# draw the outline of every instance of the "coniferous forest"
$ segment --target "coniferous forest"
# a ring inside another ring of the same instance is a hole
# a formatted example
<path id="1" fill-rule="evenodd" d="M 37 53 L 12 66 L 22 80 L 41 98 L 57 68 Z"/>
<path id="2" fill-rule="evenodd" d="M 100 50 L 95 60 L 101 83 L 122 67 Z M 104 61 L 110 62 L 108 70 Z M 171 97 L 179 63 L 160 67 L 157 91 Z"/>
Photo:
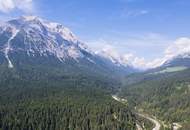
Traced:
<path id="1" fill-rule="evenodd" d="M 107 2 L 105 7 L 105 1 L 83 1 L 69 0 L 69 3 L 63 0 L 53 1 L 34 3 L 32 2 L 38 0 L 0 0 L 0 130 L 190 130 L 190 38 L 181 36 L 190 30 L 173 30 L 177 27 L 171 25 L 189 25 L 183 22 L 188 21 L 187 14 L 190 4 L 177 0 L 173 4 L 164 2 L 147 2 L 147 5 L 142 1 L 136 5 L 137 0 L 112 0 Z M 65 18 L 66 24 L 75 30 L 79 29 L 78 32 L 82 39 L 79 38 L 66 27 L 56 21 L 63 22 Z M 39 14 L 39 16 L 22 16 L 18 18 L 11 18 L 24 14 Z M 55 21 L 50 21 L 39 17 L 40 16 L 49 19 L 54 19 Z M 179 14 L 181 9 L 184 9 L 185 13 Z M 81 39 L 88 40 L 87 44 Z M 40 7 L 33 7 L 40 3 Z M 165 31 L 164 25 L 168 29 L 172 29 Z M 177 39 L 177 32 L 181 33 Z M 172 21 L 167 24 L 167 19 Z M 41 11 L 33 11 L 39 8 Z M 169 11 L 173 6 L 174 10 Z M 163 12 L 167 12 L 163 17 Z M 7 16 L 10 12 L 12 16 Z M 164 3 L 164 5 L 158 5 Z M 172 16 L 176 18 L 170 18 Z"/>
<path id="2" fill-rule="evenodd" d="M 5 73 L 1 70 L 0 103 L 0 129 L 3 130 L 134 130 L 136 126 L 135 123 L 135 117 L 127 107 L 119 103 L 111 98 L 110 93 L 113 90 L 107 90 L 107 88 L 103 88 L 106 84 L 107 86 L 112 85 L 108 82 L 100 82 L 103 81 L 97 78 L 98 82 L 93 78 L 95 80 L 90 79 L 90 77 L 83 77 L 83 81 L 81 77 L 69 78 L 65 78 L 58 80 L 52 77 L 53 80 L 41 80 L 41 79 L 34 81 L 31 83 L 25 78 L 21 75 L 19 76 L 15 71 L 11 70 L 11 71 Z M 28 72 L 28 77 L 30 74 Z"/>
<path id="3" fill-rule="evenodd" d="M 165 121 L 166 124 L 171 124 L 174 122 L 179 122 L 184 126 L 180 129 L 185 130 L 186 130 L 190 129 L 190 124 L 189 126 L 190 118 L 190 85 L 190 69 L 186 69 L 188 70 L 174 72 L 172 73 L 164 73 L 158 74 L 147 72 L 143 74 L 135 74 L 126 78 L 125 80 L 125 84 L 120 92 L 120 96 L 127 98 L 130 103 L 130 105 L 142 110 L 146 112 L 146 113 L 153 114 L 160 119 L 160 120 Z"/>

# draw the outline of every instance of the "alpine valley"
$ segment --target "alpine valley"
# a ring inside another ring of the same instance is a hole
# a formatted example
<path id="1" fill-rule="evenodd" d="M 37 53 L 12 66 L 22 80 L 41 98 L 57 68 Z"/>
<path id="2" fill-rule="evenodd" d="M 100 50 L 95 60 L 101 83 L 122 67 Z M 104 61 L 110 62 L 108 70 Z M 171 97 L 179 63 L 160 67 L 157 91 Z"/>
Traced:
<path id="1" fill-rule="evenodd" d="M 149 69 L 145 71 L 141 71 L 122 59 L 122 57 L 117 58 L 104 52 L 96 53 L 90 49 L 86 44 L 81 41 L 67 28 L 60 24 L 48 21 L 35 16 L 23 16 L 0 24 L 0 130 L 181 130 L 190 130 L 190 124 L 190 52 L 178 55 L 168 60 L 159 67 Z"/>

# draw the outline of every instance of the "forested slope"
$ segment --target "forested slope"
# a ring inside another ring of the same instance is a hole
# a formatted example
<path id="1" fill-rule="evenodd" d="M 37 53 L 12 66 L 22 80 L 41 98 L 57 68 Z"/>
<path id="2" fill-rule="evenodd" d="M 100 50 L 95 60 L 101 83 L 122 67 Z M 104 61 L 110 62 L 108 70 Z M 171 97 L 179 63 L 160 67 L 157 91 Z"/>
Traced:
<path id="1" fill-rule="evenodd" d="M 0 129 L 3 130 L 108 130 L 135 130 L 136 125 L 135 122 L 135 117 L 127 107 L 113 100 L 110 95 L 111 94 L 113 85 L 118 85 L 109 79 L 105 80 L 104 76 L 89 74 L 89 75 L 77 73 L 75 75 L 71 73 L 64 73 L 60 70 L 61 71 L 55 71 L 55 69 L 50 68 L 50 70 L 46 71 L 42 69 L 44 67 L 30 67 L 26 66 L 21 68 L 8 69 L 5 67 L 1 67 L 0 84 Z"/>
<path id="2" fill-rule="evenodd" d="M 183 129 L 189 129 L 190 116 L 190 69 L 185 69 L 187 70 L 173 72 L 155 73 L 149 73 L 151 72 L 133 75 L 126 78 L 124 87 L 123 87 L 121 93 L 120 91 L 120 96 L 127 98 L 130 103 L 131 104 L 138 109 L 142 109 L 147 112 L 156 116 L 160 119 L 169 123 L 178 122 L 182 123 L 182 124 L 187 127 Z"/>

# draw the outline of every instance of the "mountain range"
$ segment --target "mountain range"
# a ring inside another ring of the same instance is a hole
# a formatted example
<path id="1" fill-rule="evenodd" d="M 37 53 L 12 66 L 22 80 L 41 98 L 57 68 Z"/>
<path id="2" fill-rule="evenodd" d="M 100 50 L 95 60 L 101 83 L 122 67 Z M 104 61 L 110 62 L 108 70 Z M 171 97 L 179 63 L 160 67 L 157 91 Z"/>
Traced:
<path id="1" fill-rule="evenodd" d="M 130 73 L 138 71 L 130 63 L 130 62 L 121 57 L 115 57 L 108 53 L 103 51 L 100 53 L 93 52 L 87 45 L 79 40 L 69 29 L 58 23 L 50 22 L 46 20 L 40 18 L 36 16 L 22 16 L 22 17 L 15 19 L 9 21 L 4 23 L 1 23 L 0 28 L 0 41 L 1 39 L 0 48 L 0 64 L 5 64 L 6 63 L 9 68 L 12 68 L 22 64 L 24 62 L 35 62 L 39 58 L 50 60 L 55 60 L 54 64 L 55 63 L 63 64 L 69 61 L 74 63 L 82 66 L 86 66 L 87 64 L 91 66 L 95 66 L 104 71 L 114 71 L 118 73 Z M 175 65 L 182 63 L 189 66 L 189 62 L 187 60 L 190 58 L 189 54 L 182 54 L 165 62 L 162 66 Z M 25 60 L 19 59 L 18 55 L 22 55 L 22 57 L 25 57 Z M 29 60 L 35 57 L 36 60 Z M 16 56 L 18 58 L 15 60 Z M 29 61 L 24 61 L 27 59 Z M 169 63 L 172 61 L 172 64 Z"/>
<path id="2" fill-rule="evenodd" d="M 51 67 L 62 66 L 64 65 L 64 68 L 69 68 L 71 69 L 74 65 L 76 69 L 78 65 L 79 69 L 83 68 L 87 71 L 112 73 L 123 73 L 127 74 L 134 72 L 135 70 L 133 67 L 127 64 L 120 64 L 120 62 L 114 62 L 109 58 L 99 54 L 97 54 L 89 49 L 86 44 L 82 42 L 67 28 L 60 24 L 47 21 L 35 16 L 24 16 L 17 19 L 11 20 L 0 25 L 0 62 L 1 66 L 4 65 L 9 67 L 7 68 L 16 68 L 20 66 L 29 64 L 30 65 L 34 64 L 38 65 L 41 64 L 46 66 L 50 65 Z"/>
<path id="3" fill-rule="evenodd" d="M 97 53 L 93 51 L 84 43 L 77 38 L 69 29 L 58 23 L 50 22 L 35 16 L 24 16 L 0 24 L 0 99 L 1 103 L 0 108 L 0 129 L 17 129 L 13 127 L 18 127 L 19 130 L 26 125 L 32 129 L 42 128 L 45 129 L 52 127 L 64 127 L 66 129 L 72 125 L 75 129 L 79 128 L 82 122 L 85 129 L 105 128 L 109 129 L 113 128 L 117 129 L 121 128 L 134 130 L 136 126 L 136 118 L 129 109 L 122 105 L 113 101 L 110 95 L 117 92 L 120 97 L 127 98 L 130 105 L 137 109 L 142 109 L 146 112 L 152 113 L 169 124 L 176 122 L 182 123 L 186 130 L 189 126 L 189 111 L 190 105 L 189 98 L 190 88 L 189 90 L 190 78 L 190 53 L 181 54 L 169 59 L 160 66 L 146 70 L 139 70 L 133 66 L 121 56 L 116 57 L 104 51 Z M 41 115 L 39 119 L 35 116 L 37 110 Z M 66 111 L 67 118 L 59 117 L 62 113 L 64 116 Z M 36 119 L 40 122 L 40 126 L 36 123 Z M 97 104 L 102 104 L 97 110 Z M 69 126 L 62 126 L 65 122 Z M 25 122 L 19 121 L 21 117 Z M 31 110 L 27 110 L 28 105 Z M 11 120 L 14 115 L 15 120 Z M 76 121 L 75 115 L 78 116 Z M 46 113 L 45 117 L 42 113 Z M 83 116 L 81 120 L 81 112 Z M 57 119 L 59 123 L 56 125 Z M 17 110 L 17 107 L 22 109 Z M 48 121 L 50 123 L 43 123 Z"/>

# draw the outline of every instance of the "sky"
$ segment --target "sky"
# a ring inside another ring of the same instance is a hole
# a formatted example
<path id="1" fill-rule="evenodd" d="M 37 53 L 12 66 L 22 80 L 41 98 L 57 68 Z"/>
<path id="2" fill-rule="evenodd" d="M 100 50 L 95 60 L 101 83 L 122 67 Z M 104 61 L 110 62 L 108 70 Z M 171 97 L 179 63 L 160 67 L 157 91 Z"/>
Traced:
<path id="1" fill-rule="evenodd" d="M 116 57 L 121 56 L 130 60 L 137 66 L 146 66 L 146 67 L 159 65 L 167 59 L 181 52 L 190 51 L 190 31 L 189 27 L 190 19 L 190 1 L 188 0 L 0 0 L 0 20 L 5 20 L 22 15 L 36 15 L 48 20 L 60 23 L 71 29 L 71 30 L 80 40 L 84 42 L 93 50 L 97 51 L 106 50 L 111 53 Z"/>

